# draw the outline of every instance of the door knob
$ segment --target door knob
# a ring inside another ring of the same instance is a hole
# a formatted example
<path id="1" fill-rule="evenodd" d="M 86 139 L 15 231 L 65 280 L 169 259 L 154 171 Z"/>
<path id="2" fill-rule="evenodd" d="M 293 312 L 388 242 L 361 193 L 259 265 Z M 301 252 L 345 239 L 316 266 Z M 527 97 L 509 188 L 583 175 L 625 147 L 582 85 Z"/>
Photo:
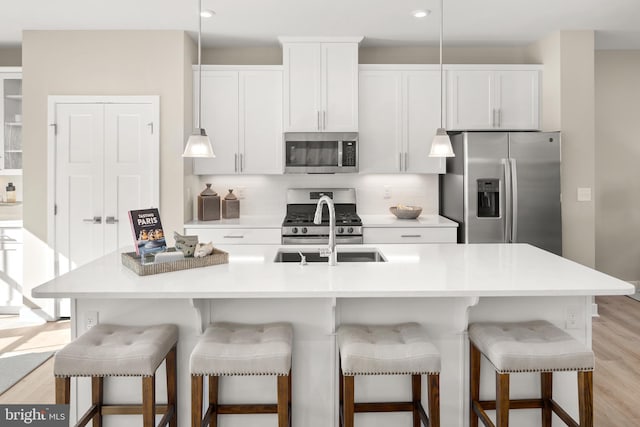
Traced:
<path id="1" fill-rule="evenodd" d="M 107 216 L 105 221 L 107 225 L 108 224 L 114 224 L 118 222 L 118 219 L 114 219 L 116 218 L 113 216 Z"/>
<path id="2" fill-rule="evenodd" d="M 101 224 L 102 222 L 102 217 L 100 216 L 95 216 L 91 219 L 83 219 L 83 222 L 89 222 L 93 224 Z"/>

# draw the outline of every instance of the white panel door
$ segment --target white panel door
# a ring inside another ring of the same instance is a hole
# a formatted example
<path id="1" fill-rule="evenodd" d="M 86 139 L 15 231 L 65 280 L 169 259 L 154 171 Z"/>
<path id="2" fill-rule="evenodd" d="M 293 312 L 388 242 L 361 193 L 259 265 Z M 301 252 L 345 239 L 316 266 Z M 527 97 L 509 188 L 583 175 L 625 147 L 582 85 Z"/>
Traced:
<path id="1" fill-rule="evenodd" d="M 414 173 L 445 173 L 445 159 L 429 157 L 431 143 L 440 124 L 440 71 L 412 71 L 404 73 L 403 83 L 404 87 L 404 113 L 406 128 L 404 144 L 405 148 L 404 171 Z"/>
<path id="2" fill-rule="evenodd" d="M 284 88 L 284 126 L 286 132 L 297 132 L 320 131 L 321 111 L 322 105 L 320 96 L 321 92 L 321 49 L 319 43 L 287 43 L 283 48 L 283 61 L 285 65 Z"/>
<path id="3" fill-rule="evenodd" d="M 448 76 L 447 107 L 448 105 L 447 124 L 447 130 L 482 130 L 493 129 L 495 124 L 494 89 L 494 71 L 484 70 L 461 70 L 459 71 L 449 71 Z"/>
<path id="4" fill-rule="evenodd" d="M 202 125 L 206 130 L 210 138 L 216 158 L 207 159 L 194 159 L 194 174 L 231 174 L 239 172 L 238 146 L 239 130 L 238 126 L 239 112 L 238 71 L 207 71 L 202 73 Z M 195 100 L 194 114 L 197 114 L 197 98 Z M 197 86 L 198 82 L 196 77 L 194 81 Z"/>
<path id="5" fill-rule="evenodd" d="M 402 71 L 362 71 L 360 75 L 359 88 L 360 115 L 359 150 L 359 172 L 364 173 L 397 173 L 401 171 L 402 165 L 402 133 L 403 128 L 402 119 Z"/>
<path id="6" fill-rule="evenodd" d="M 104 112 L 105 119 L 104 182 L 104 208 L 103 212 L 104 250 L 105 254 L 126 246 L 132 246 L 132 236 L 128 216 L 129 210 L 157 207 L 158 196 L 158 153 L 155 149 L 154 132 L 160 131 L 154 127 L 153 106 L 150 104 L 106 104 Z"/>
<path id="7" fill-rule="evenodd" d="M 358 132 L 358 45 L 354 43 L 321 43 L 322 53 L 322 101 L 321 130 L 328 132 Z"/>
<path id="8" fill-rule="evenodd" d="M 258 70 L 254 71 L 241 71 L 239 76 L 240 92 L 239 120 L 240 144 L 240 172 L 248 174 L 283 174 L 283 159 L 282 150 L 283 146 L 282 123 L 282 89 L 283 75 L 281 71 L 271 71 Z"/>
<path id="9" fill-rule="evenodd" d="M 536 70 L 510 70 L 496 72 L 496 108 L 498 109 L 497 124 L 500 129 L 511 130 L 540 130 L 540 124 L 539 87 L 540 72 Z"/>
<path id="10" fill-rule="evenodd" d="M 55 178 L 55 195 L 57 211 L 55 218 L 55 233 L 56 249 L 59 259 L 59 273 L 63 274 L 104 254 L 103 214 L 104 163 L 103 159 L 104 145 L 104 106 L 96 104 L 58 104 L 55 113 L 56 133 Z"/>

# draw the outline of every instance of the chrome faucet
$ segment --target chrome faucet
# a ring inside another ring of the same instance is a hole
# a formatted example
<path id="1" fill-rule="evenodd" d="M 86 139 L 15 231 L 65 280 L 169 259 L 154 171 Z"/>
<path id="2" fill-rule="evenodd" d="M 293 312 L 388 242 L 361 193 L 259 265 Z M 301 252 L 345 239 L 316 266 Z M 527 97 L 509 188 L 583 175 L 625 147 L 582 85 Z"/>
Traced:
<path id="1" fill-rule="evenodd" d="M 328 256 L 328 264 L 331 266 L 337 266 L 337 257 L 335 237 L 336 233 L 336 228 L 335 207 L 333 201 L 330 197 L 324 195 L 318 200 L 314 218 L 314 224 L 319 225 L 322 221 L 322 204 L 326 202 L 329 212 L 329 238 L 328 247 L 326 252 L 320 251 L 320 256 Z"/>

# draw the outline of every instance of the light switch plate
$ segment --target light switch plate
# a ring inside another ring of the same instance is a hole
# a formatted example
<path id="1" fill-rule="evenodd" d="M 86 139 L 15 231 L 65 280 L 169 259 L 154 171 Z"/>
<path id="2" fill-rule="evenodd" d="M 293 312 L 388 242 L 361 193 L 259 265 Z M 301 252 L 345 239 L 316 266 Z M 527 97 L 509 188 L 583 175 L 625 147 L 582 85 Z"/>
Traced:
<path id="1" fill-rule="evenodd" d="M 577 200 L 581 202 L 590 202 L 592 199 L 592 189 L 590 188 L 578 188 L 577 191 Z"/>

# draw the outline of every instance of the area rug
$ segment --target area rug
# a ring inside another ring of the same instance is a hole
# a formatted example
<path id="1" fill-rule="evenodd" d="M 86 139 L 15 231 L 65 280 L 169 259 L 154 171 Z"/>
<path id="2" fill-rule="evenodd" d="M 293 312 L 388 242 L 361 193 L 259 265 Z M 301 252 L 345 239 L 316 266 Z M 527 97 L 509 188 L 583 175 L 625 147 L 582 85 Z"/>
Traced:
<path id="1" fill-rule="evenodd" d="M 626 295 L 630 298 L 634 299 L 638 301 L 640 301 L 640 292 L 638 293 L 636 293 L 632 295 Z"/>
<path id="2" fill-rule="evenodd" d="M 20 380 L 53 356 L 54 352 L 41 352 L 39 353 L 30 353 L 2 358 L 0 358 L 0 395 L 11 387 Z"/>

